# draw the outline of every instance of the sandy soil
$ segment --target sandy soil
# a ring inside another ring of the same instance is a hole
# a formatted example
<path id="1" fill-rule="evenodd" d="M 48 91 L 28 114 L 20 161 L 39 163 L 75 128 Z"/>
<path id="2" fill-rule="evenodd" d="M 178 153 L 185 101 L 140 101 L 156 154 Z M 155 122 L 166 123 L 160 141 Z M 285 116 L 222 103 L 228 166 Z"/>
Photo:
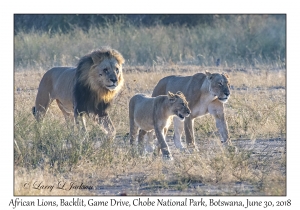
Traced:
<path id="1" fill-rule="evenodd" d="M 95 188 L 95 193 L 101 195 L 118 195 L 124 193 L 128 195 L 159 195 L 163 196 L 170 195 L 265 195 L 260 189 L 259 183 L 252 183 L 245 181 L 226 183 L 205 183 L 191 181 L 186 183 L 183 188 L 178 189 L 178 184 L 170 182 L 165 186 L 158 184 L 156 185 L 152 183 L 150 184 L 140 181 L 146 178 L 144 173 L 140 173 L 138 174 L 130 174 L 126 176 L 120 176 L 111 181 L 112 184 L 107 185 L 104 180 L 99 180 L 99 185 Z M 274 170 L 278 170 L 285 175 L 286 171 L 286 166 L 281 164 L 283 156 L 286 154 L 286 139 L 276 138 L 278 139 L 261 139 L 253 141 L 249 140 L 236 140 L 232 143 L 237 147 L 239 151 L 249 152 L 251 159 L 263 162 L 265 160 L 266 163 L 272 163 Z M 203 149 L 211 149 L 215 146 L 215 142 L 203 142 Z M 173 142 L 169 141 L 168 143 L 174 156 L 178 155 L 179 151 L 175 149 Z"/>

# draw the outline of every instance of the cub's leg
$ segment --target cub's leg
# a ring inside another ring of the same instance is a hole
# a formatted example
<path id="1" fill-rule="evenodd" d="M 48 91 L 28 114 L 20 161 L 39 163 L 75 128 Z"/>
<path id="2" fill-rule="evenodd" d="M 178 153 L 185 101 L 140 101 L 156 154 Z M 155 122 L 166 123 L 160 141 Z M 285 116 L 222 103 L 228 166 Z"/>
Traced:
<path id="1" fill-rule="evenodd" d="M 143 155 L 145 151 L 144 140 L 144 138 L 147 132 L 146 131 L 141 129 L 140 131 L 139 129 L 138 140 L 138 146 L 140 154 Z"/>
<path id="2" fill-rule="evenodd" d="M 131 120 L 130 118 L 130 131 L 129 135 L 130 139 L 130 145 L 134 145 L 137 137 L 137 132 L 138 134 L 139 127 L 135 124 L 134 119 Z"/>
<path id="3" fill-rule="evenodd" d="M 130 139 L 131 150 L 132 156 L 134 156 L 135 158 L 136 154 L 136 150 L 135 143 L 137 136 L 137 135 L 139 128 L 135 123 L 133 119 L 133 123 L 130 119 L 130 131 L 129 135 Z"/>
<path id="4" fill-rule="evenodd" d="M 135 122 L 134 116 L 135 104 L 135 100 L 136 96 L 134 96 L 130 99 L 129 104 L 129 118 L 130 130 L 129 135 L 130 141 L 130 145 L 133 146 L 136 140 L 137 133 L 139 128 Z"/>
<path id="5" fill-rule="evenodd" d="M 163 132 L 164 129 L 160 129 L 156 127 L 155 128 L 155 133 L 157 137 L 158 143 L 158 150 L 161 150 L 162 152 L 163 158 L 171 160 L 173 159 L 170 152 L 169 148 L 165 140 Z"/>
<path id="6" fill-rule="evenodd" d="M 148 132 L 147 132 L 144 138 L 145 140 L 144 139 L 145 144 L 145 148 L 146 152 L 150 153 L 154 152 L 154 147 L 155 149 L 154 142 L 154 131 L 152 130 Z"/>
<path id="7" fill-rule="evenodd" d="M 194 119 L 191 118 L 191 116 L 189 117 L 187 117 L 184 122 L 184 127 L 186 138 L 187 147 L 192 148 L 196 148 L 195 144 L 194 135 Z"/>
<path id="8" fill-rule="evenodd" d="M 180 118 L 174 117 L 173 116 L 174 131 L 173 140 L 176 147 L 177 148 L 181 150 L 184 149 L 184 148 L 181 142 L 181 137 L 184 127 L 184 122 L 179 119 Z"/>

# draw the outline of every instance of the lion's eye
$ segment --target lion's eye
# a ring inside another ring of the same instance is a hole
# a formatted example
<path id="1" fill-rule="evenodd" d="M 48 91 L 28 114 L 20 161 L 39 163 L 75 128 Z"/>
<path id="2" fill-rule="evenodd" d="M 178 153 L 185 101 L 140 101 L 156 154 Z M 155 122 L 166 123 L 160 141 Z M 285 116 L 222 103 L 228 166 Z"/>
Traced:
<path id="1" fill-rule="evenodd" d="M 108 73 L 108 69 L 106 68 L 104 69 L 103 70 L 104 73 Z"/>
<path id="2" fill-rule="evenodd" d="M 220 86 L 222 86 L 222 83 L 217 84 Z"/>
<path id="3" fill-rule="evenodd" d="M 116 69 L 116 73 L 118 74 L 119 73 L 119 69 L 117 67 Z"/>

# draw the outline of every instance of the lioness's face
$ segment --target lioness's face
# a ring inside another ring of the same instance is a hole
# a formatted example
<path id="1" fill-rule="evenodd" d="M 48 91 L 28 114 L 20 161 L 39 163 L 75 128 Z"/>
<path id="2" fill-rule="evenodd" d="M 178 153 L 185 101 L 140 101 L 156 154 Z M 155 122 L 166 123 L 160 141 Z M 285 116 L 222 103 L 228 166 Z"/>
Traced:
<path id="1" fill-rule="evenodd" d="M 209 78 L 210 83 L 210 87 L 209 89 L 212 94 L 216 96 L 220 102 L 225 103 L 227 102 L 230 96 L 230 85 L 228 79 L 228 77 L 223 74 L 211 74 L 211 75 Z"/>
<path id="2" fill-rule="evenodd" d="M 114 90 L 118 87 L 120 79 L 121 79 L 122 71 L 122 65 L 119 64 L 116 59 L 113 58 L 111 59 L 106 58 L 99 64 L 95 67 L 95 69 L 98 75 L 99 84 L 100 84 L 109 90 L 113 91 Z"/>
<path id="3" fill-rule="evenodd" d="M 169 101 L 171 102 L 172 106 L 172 110 L 175 115 L 179 117 L 182 121 L 187 117 L 190 115 L 191 111 L 188 106 L 188 102 L 186 100 L 184 96 L 181 92 L 177 92 L 176 94 L 172 94 L 171 92 L 168 93 Z"/>

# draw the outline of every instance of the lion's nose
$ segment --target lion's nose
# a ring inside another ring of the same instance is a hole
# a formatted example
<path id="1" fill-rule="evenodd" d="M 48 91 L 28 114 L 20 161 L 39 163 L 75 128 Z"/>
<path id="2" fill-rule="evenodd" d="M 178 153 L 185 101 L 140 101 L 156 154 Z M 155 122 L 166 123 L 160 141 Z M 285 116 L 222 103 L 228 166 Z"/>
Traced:
<path id="1" fill-rule="evenodd" d="M 117 81 L 117 79 L 109 79 L 114 83 L 118 82 Z"/>
<path id="2" fill-rule="evenodd" d="M 223 93 L 227 96 L 229 96 L 231 94 L 228 92 Z"/>

